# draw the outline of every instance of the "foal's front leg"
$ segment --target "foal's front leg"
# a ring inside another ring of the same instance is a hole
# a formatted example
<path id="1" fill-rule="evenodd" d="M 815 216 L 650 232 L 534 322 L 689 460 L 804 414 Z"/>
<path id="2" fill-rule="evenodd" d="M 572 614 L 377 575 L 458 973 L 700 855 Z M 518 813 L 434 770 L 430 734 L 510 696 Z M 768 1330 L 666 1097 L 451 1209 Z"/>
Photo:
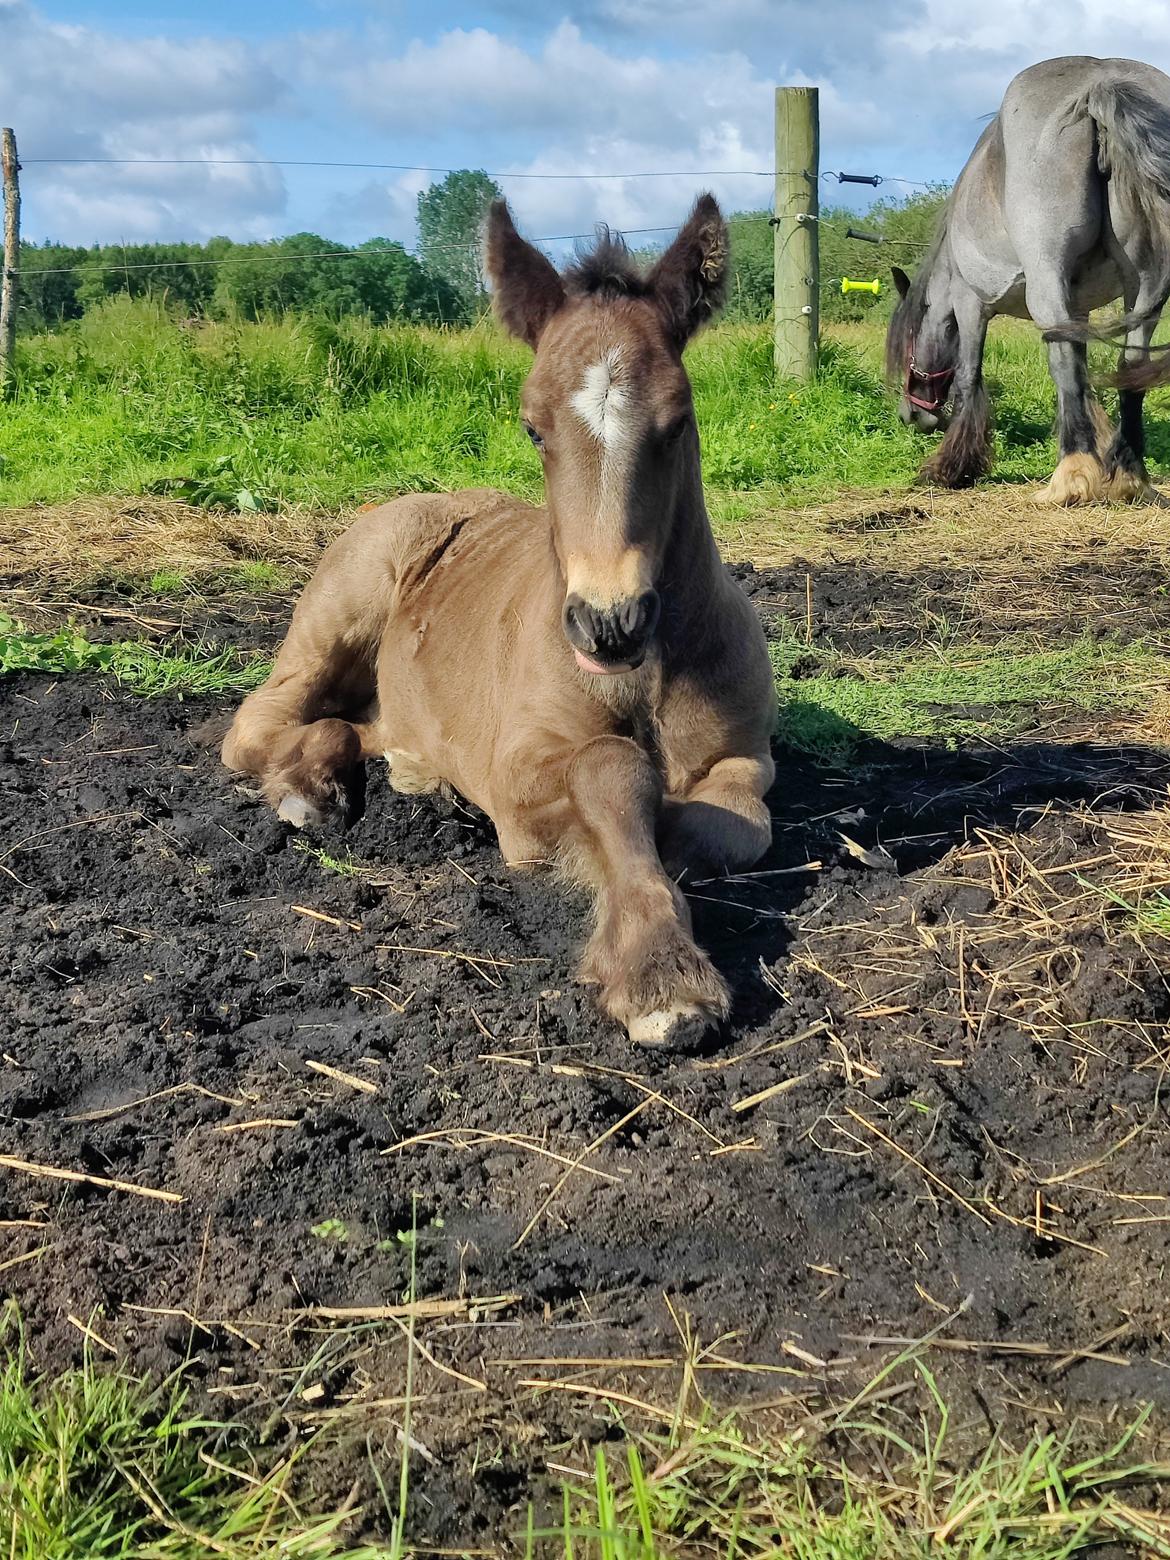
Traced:
<path id="1" fill-rule="evenodd" d="M 659 843 L 664 866 L 673 877 L 744 870 L 754 864 L 768 850 L 772 839 L 771 816 L 762 799 L 773 783 L 776 768 L 770 754 L 721 759 L 681 797 L 665 799 L 659 826 Z"/>
<path id="2" fill-rule="evenodd" d="M 696 1038 L 728 1013 L 729 999 L 726 985 L 692 937 L 689 907 L 659 858 L 655 837 L 663 784 L 645 751 L 629 739 L 611 736 L 591 740 L 575 753 L 564 772 L 570 810 L 562 849 L 574 874 L 590 884 L 596 895 L 596 926 L 580 965 L 579 978 L 597 985 L 601 1009 L 625 1026 L 634 1043 L 676 1045 Z"/>

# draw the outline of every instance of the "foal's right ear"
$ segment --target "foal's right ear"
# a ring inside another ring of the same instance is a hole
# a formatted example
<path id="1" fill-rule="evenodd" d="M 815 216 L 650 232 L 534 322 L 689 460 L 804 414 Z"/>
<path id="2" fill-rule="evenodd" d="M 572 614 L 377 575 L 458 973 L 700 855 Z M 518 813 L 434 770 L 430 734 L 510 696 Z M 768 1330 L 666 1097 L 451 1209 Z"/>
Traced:
<path id="1" fill-rule="evenodd" d="M 493 306 L 497 317 L 507 330 L 535 349 L 547 323 L 564 302 L 565 292 L 561 278 L 548 258 L 518 234 L 505 200 L 497 200 L 491 204 L 486 228 L 486 268 L 493 287 Z"/>
<path id="2" fill-rule="evenodd" d="M 897 266 L 892 266 L 891 271 L 896 289 L 900 297 L 904 299 L 907 295 L 911 286 L 910 278 L 904 270 Z"/>

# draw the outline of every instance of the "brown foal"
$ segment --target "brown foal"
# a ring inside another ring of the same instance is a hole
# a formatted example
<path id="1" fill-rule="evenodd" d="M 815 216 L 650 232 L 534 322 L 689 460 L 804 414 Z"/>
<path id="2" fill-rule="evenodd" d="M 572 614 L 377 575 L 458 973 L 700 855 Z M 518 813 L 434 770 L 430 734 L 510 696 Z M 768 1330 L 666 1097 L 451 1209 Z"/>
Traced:
<path id="1" fill-rule="evenodd" d="M 329 547 L 297 606 L 271 676 L 239 709 L 222 751 L 227 767 L 255 776 L 278 814 L 297 827 L 355 814 L 362 805 L 365 759 L 384 756 L 397 791 L 457 790 L 490 815 L 509 865 L 553 864 L 594 892 L 597 918 L 579 972 L 635 1042 L 679 1044 L 726 1016 L 727 986 L 693 938 L 688 907 L 675 879 L 685 872 L 744 869 L 764 854 L 772 836 L 764 795 L 771 783 L 775 694 L 764 635 L 751 605 L 720 564 L 703 501 L 697 431 L 682 348 L 723 299 L 728 237 L 718 205 L 702 196 L 672 246 L 643 274 L 622 245 L 607 238 L 562 274 L 517 232 L 505 203 L 493 206 L 486 238 L 496 313 L 536 354 L 522 397 L 524 423 L 545 467 L 546 506 L 538 509 L 490 489 L 404 497 L 364 514 Z"/>

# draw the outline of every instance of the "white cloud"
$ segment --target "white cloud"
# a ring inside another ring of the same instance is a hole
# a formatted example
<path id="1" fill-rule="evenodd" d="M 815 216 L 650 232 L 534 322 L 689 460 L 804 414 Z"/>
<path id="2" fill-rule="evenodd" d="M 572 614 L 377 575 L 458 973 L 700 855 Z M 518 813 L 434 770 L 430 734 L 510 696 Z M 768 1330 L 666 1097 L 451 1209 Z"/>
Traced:
<path id="1" fill-rule="evenodd" d="M 53 22 L 22 0 L 0 0 L 0 96 L 6 119 L 17 128 L 23 174 L 24 228 L 29 236 L 80 242 L 116 238 L 140 240 L 206 236 L 230 226 L 234 232 L 270 232 L 287 203 L 280 171 L 269 167 L 216 166 L 205 159 L 257 157 L 254 116 L 281 106 L 287 89 L 272 67 L 238 39 L 129 39 L 110 32 Z M 198 160 L 185 166 L 41 163 L 36 158 L 188 158 Z"/>

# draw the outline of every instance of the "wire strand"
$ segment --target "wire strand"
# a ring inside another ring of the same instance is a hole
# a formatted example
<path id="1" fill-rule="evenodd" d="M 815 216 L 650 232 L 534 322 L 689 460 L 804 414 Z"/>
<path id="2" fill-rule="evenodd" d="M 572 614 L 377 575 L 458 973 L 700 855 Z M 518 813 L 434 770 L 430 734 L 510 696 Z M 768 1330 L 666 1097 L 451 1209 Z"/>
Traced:
<path id="1" fill-rule="evenodd" d="M 216 166 L 264 166 L 295 168 L 345 169 L 448 174 L 465 171 L 483 171 L 430 165 L 408 165 L 391 163 L 259 158 L 124 158 L 102 157 L 70 158 L 26 157 L 21 155 L 21 165 Z M 603 180 L 721 177 L 775 177 L 775 169 L 682 169 L 600 173 L 513 171 L 486 173 L 486 177 L 497 179 L 553 180 Z"/>
<path id="2" fill-rule="evenodd" d="M 470 170 L 465 166 L 416 165 L 381 162 L 305 159 L 210 157 L 30 157 L 21 155 L 21 166 L 261 166 L 284 168 L 308 168 L 448 174 Z M 688 169 L 585 172 L 499 171 L 484 175 L 492 179 L 572 181 L 678 178 L 755 177 L 763 178 L 812 176 L 805 170 L 785 170 L 750 168 L 727 169 Z M 869 175 L 883 183 L 897 183 L 926 189 L 932 187 L 930 182 L 886 174 Z M 837 172 L 827 169 L 819 177 L 842 182 Z"/>

